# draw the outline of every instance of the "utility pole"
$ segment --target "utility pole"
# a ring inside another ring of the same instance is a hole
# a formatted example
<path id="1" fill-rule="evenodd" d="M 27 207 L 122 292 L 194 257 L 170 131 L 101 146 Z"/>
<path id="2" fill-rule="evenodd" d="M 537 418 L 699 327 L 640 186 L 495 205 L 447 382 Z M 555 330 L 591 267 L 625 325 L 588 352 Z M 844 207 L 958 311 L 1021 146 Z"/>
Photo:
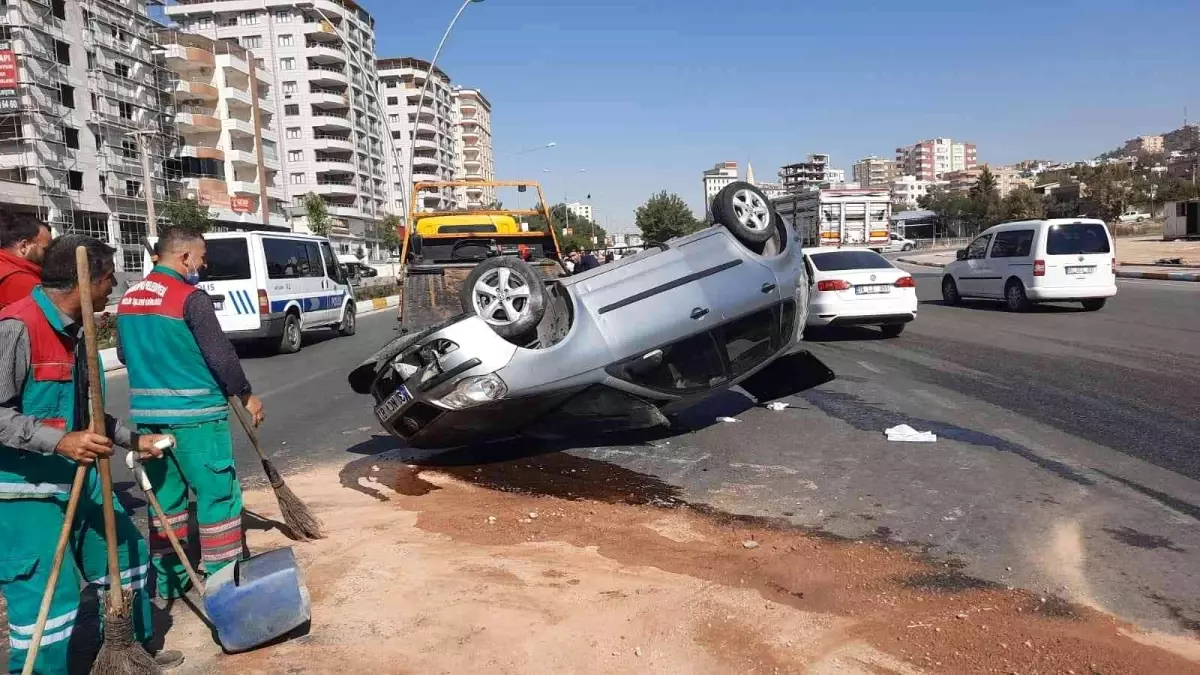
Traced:
<path id="1" fill-rule="evenodd" d="M 144 198 L 147 214 L 147 228 L 148 236 L 157 237 L 157 225 L 152 175 L 150 168 L 150 144 L 148 138 L 154 132 L 147 130 L 141 130 L 129 133 L 138 138 L 142 169 Z"/>

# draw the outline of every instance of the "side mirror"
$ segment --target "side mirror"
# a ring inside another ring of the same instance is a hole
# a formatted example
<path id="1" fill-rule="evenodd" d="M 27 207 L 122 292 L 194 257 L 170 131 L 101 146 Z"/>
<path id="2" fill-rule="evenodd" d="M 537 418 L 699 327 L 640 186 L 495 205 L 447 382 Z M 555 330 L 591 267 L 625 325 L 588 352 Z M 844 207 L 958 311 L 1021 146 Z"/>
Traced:
<path id="1" fill-rule="evenodd" d="M 961 261 L 967 259 L 967 251 L 964 249 L 956 251 L 956 256 L 957 260 Z"/>

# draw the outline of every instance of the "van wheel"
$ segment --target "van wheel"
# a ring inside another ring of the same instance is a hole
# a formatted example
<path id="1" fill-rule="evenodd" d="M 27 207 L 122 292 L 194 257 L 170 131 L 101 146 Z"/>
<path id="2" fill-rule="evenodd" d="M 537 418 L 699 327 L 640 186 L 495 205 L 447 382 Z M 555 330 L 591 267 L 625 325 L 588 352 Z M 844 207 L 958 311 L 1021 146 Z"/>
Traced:
<path id="1" fill-rule="evenodd" d="M 774 218 L 775 213 L 767 197 L 760 189 L 749 183 L 742 181 L 735 181 L 724 188 L 713 198 L 712 211 L 715 221 L 725 227 L 743 244 L 749 246 L 764 243 L 776 234 Z"/>
<path id="2" fill-rule="evenodd" d="M 1088 299 L 1081 301 L 1084 311 L 1097 311 L 1103 308 L 1106 303 L 1106 298 L 1094 298 L 1092 299 Z"/>
<path id="3" fill-rule="evenodd" d="M 286 315 L 282 334 L 279 341 L 278 350 L 280 354 L 289 354 L 298 352 L 301 348 L 301 325 L 299 317 L 295 314 L 290 313 Z"/>
<path id="4" fill-rule="evenodd" d="M 1005 305 L 1008 310 L 1014 312 L 1027 312 L 1031 305 L 1022 283 L 1018 280 L 1012 278 L 1005 287 Z"/>
<path id="5" fill-rule="evenodd" d="M 356 332 L 356 310 L 352 303 L 347 306 L 341 323 L 338 328 L 338 335 L 344 337 L 353 336 Z"/>
<path id="6" fill-rule="evenodd" d="M 546 290 L 541 276 L 531 265 L 514 256 L 500 256 L 481 261 L 471 272 L 464 283 L 460 292 L 460 300 L 462 311 L 480 316 L 501 337 L 522 344 L 528 341 L 524 339 L 530 335 L 541 321 L 546 311 Z"/>
<path id="7" fill-rule="evenodd" d="M 947 275 L 943 278 L 942 287 L 943 303 L 948 306 L 953 306 L 958 305 L 961 301 L 961 297 L 958 291 L 956 283 L 952 276 Z"/>

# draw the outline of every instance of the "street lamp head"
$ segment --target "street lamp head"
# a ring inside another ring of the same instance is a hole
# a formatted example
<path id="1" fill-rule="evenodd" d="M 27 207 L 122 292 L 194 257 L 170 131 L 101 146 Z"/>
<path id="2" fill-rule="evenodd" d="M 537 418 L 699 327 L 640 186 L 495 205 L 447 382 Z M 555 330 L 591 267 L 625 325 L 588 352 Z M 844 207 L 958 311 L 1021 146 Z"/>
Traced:
<path id="1" fill-rule="evenodd" d="M 556 147 L 557 143 L 555 142 L 548 142 L 545 147 L 550 148 Z"/>

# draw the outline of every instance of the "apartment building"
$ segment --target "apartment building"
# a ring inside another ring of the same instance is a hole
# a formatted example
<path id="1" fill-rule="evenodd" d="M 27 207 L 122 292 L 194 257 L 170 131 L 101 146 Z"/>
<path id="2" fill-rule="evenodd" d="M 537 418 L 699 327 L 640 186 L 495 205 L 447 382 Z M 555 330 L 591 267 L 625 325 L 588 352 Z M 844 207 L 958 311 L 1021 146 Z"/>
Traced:
<path id="1" fill-rule="evenodd" d="M 314 0 L 302 3 L 282 3 L 275 0 L 182 0 L 164 9 L 180 31 L 231 41 L 254 52 L 255 67 L 267 72 L 274 105 L 274 118 L 278 133 L 281 184 L 297 229 L 308 229 L 303 201 L 310 192 L 323 198 L 331 218 L 330 240 L 341 253 L 357 253 L 361 247 L 373 259 L 381 255 L 380 219 L 395 210 L 388 178 L 388 157 L 394 157 L 390 137 L 385 132 L 376 71 L 374 17 L 352 0 Z"/>
<path id="2" fill-rule="evenodd" d="M 0 204 L 38 215 L 58 234 L 73 232 L 94 236 L 117 248 L 118 270 L 141 270 L 142 238 L 149 233 L 145 195 L 163 201 L 171 191 L 164 165 L 173 152 L 176 135 L 164 113 L 168 100 L 167 77 L 154 45 L 156 25 L 149 17 L 146 0 L 128 0 L 122 3 L 85 0 L 70 2 L 34 0 L 7 0 L 0 4 L 0 91 Z M 143 151 L 148 152 L 149 186 L 141 163 Z"/>
<path id="3" fill-rule="evenodd" d="M 573 216 L 595 222 L 593 206 L 589 203 L 574 201 L 576 202 L 570 202 L 565 205 L 568 212 Z"/>
<path id="4" fill-rule="evenodd" d="M 455 128 L 455 179 L 469 181 L 476 180 L 491 181 L 495 179 L 491 126 L 491 104 L 479 89 L 456 87 L 452 88 L 457 122 Z M 495 203 L 497 199 L 495 187 L 468 187 L 456 189 L 456 200 L 466 208 L 480 208 Z"/>
<path id="5" fill-rule="evenodd" d="M 458 131 L 455 125 L 457 117 L 454 95 L 449 76 L 439 68 L 430 69 L 429 61 L 409 57 L 380 59 L 376 66 L 379 73 L 379 90 L 387 120 L 387 127 L 396 146 L 396 161 L 391 163 L 392 203 L 396 206 L 407 204 L 412 185 L 404 185 L 405 162 L 412 161 L 412 181 L 454 181 L 457 166 L 455 159 Z M 416 200 L 417 211 L 445 211 L 458 208 L 458 199 L 453 188 L 423 190 Z M 421 90 L 427 79 L 430 85 L 421 104 Z"/>
<path id="6" fill-rule="evenodd" d="M 786 190 L 791 193 L 800 192 L 819 188 L 823 183 L 845 183 L 845 169 L 832 169 L 829 165 L 830 158 L 828 154 L 809 154 L 806 161 L 787 165 L 780 168 L 779 175 L 780 181 Z"/>
<path id="7" fill-rule="evenodd" d="M 999 167 L 988 167 L 994 178 L 999 196 L 1004 197 L 1020 186 L 1032 187 L 1034 182 L 1031 178 L 1023 178 L 1019 169 L 1015 167 L 1003 166 Z M 984 167 L 950 172 L 943 175 L 949 191 L 967 193 L 978 182 Z"/>
<path id="8" fill-rule="evenodd" d="M 1163 153 L 1165 148 L 1163 135 L 1145 135 L 1126 141 L 1124 151 L 1131 154 L 1141 152 L 1152 154 L 1159 154 Z"/>
<path id="9" fill-rule="evenodd" d="M 872 155 L 861 159 L 852 166 L 852 173 L 853 181 L 865 188 L 878 187 L 888 187 L 898 176 L 896 161 L 877 157 Z"/>
<path id="10" fill-rule="evenodd" d="M 278 150 L 278 137 L 274 122 L 275 104 L 270 86 L 271 73 L 258 70 L 252 53 L 235 43 L 171 30 L 160 30 L 157 41 L 163 51 L 166 67 L 172 77 L 168 87 L 174 98 L 174 120 L 179 139 L 175 157 L 167 163 L 169 173 L 180 183 L 181 193 L 208 207 L 219 229 L 291 229 L 284 191 L 276 181 L 281 167 Z"/>
<path id="11" fill-rule="evenodd" d="M 736 161 L 727 161 L 715 164 L 713 168 L 703 172 L 703 179 L 705 214 L 705 220 L 711 219 L 711 203 L 714 196 L 723 188 L 738 179 L 738 166 Z"/>
<path id="12" fill-rule="evenodd" d="M 888 186 L 891 192 L 891 200 L 893 204 L 908 209 L 916 209 L 921 198 L 926 196 L 931 188 L 939 186 L 944 186 L 944 182 L 930 181 L 910 176 L 898 176 L 891 181 Z"/>
<path id="13" fill-rule="evenodd" d="M 1001 197 L 1005 197 L 1017 188 L 1023 186 L 1032 188 L 1035 182 L 1032 178 L 1024 177 L 1022 169 L 1016 166 L 1001 166 L 999 167 L 991 167 L 991 171 L 995 177 L 998 191 Z"/>
<path id="14" fill-rule="evenodd" d="M 937 138 L 918 142 L 910 146 L 896 148 L 896 164 L 900 175 L 910 175 L 925 180 L 939 180 L 947 172 L 973 169 L 977 167 L 977 149 L 973 143 L 956 141 L 950 138 Z"/>

